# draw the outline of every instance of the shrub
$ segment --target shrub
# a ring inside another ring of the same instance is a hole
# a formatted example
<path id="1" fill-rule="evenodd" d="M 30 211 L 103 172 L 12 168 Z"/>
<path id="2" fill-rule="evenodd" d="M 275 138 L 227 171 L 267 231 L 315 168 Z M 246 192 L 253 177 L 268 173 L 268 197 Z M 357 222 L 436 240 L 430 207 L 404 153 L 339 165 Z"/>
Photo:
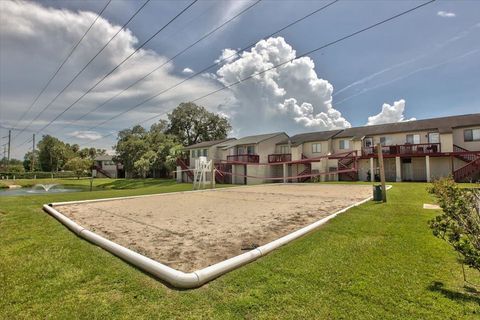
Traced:
<path id="1" fill-rule="evenodd" d="M 461 188 L 450 178 L 444 178 L 433 183 L 429 190 L 438 200 L 439 205 L 443 209 L 443 213 L 429 222 L 434 235 L 444 240 L 452 246 L 462 257 L 462 262 L 470 267 L 480 271 L 480 215 L 479 208 L 480 194 L 478 189 L 469 189 Z"/>

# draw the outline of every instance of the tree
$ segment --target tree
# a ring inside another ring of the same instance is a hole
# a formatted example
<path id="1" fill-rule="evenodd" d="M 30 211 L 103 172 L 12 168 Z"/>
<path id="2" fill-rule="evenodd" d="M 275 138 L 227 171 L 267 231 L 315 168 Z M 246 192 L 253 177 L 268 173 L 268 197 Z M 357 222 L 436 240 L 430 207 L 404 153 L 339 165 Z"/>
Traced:
<path id="1" fill-rule="evenodd" d="M 172 169 L 167 159 L 172 148 L 182 148 L 176 137 L 170 134 L 166 133 L 167 128 L 167 124 L 164 120 L 152 125 L 149 131 L 140 126 L 136 126 L 131 129 L 127 129 L 120 131 L 117 139 L 117 143 L 114 147 L 116 154 L 114 160 L 122 163 L 127 173 L 131 176 L 133 173 L 144 178 L 150 174 L 155 177 L 162 176 L 166 176 L 167 172 Z"/>
<path id="2" fill-rule="evenodd" d="M 33 168 L 32 169 L 33 152 L 31 151 L 27 152 L 24 156 L 23 167 L 24 165 L 25 170 L 30 171 L 40 171 L 41 169 L 39 159 L 39 151 L 37 150 L 35 150 L 35 167 Z"/>
<path id="3" fill-rule="evenodd" d="M 8 168 L 10 173 L 24 173 L 25 171 L 25 169 L 22 164 L 10 164 Z"/>
<path id="4" fill-rule="evenodd" d="M 127 173 L 131 173 L 136 171 L 134 166 L 135 162 L 139 160 L 146 152 L 150 150 L 148 139 L 148 132 L 144 128 L 138 125 L 130 129 L 126 129 L 119 131 L 117 139 L 117 143 L 114 147 L 116 154 L 114 161 L 122 163 L 126 172 Z"/>
<path id="5" fill-rule="evenodd" d="M 231 126 L 227 118 L 208 111 L 203 107 L 190 102 L 186 103 L 182 103 L 177 107 L 168 115 L 169 123 L 166 133 L 168 133 L 176 136 L 183 145 L 186 146 L 205 141 L 222 139 L 226 138 L 231 128 Z"/>
<path id="6" fill-rule="evenodd" d="M 74 157 L 66 162 L 65 167 L 66 169 L 74 172 L 78 179 L 84 174 L 88 172 L 92 165 L 92 161 L 88 159 L 83 159 L 80 157 Z"/>
<path id="7" fill-rule="evenodd" d="M 39 156 L 38 158 L 40 162 L 41 168 L 44 171 L 58 171 L 68 160 L 71 155 L 71 150 L 67 150 L 66 146 L 63 142 L 56 138 L 49 135 L 44 135 L 38 144 Z"/>
<path id="8" fill-rule="evenodd" d="M 138 160 L 134 162 L 134 168 L 137 174 L 141 176 L 142 178 L 146 178 L 148 173 L 156 159 L 156 155 L 154 151 L 150 150 L 149 150 Z"/>
<path id="9" fill-rule="evenodd" d="M 479 271 L 480 271 L 480 214 L 479 210 L 480 198 L 480 194 L 478 190 L 461 188 L 450 178 L 446 178 L 434 182 L 432 186 L 429 190 L 438 200 L 439 205 L 443 209 L 443 213 L 429 222 L 434 235 L 444 240 L 452 246 L 462 257 L 463 263 Z"/>

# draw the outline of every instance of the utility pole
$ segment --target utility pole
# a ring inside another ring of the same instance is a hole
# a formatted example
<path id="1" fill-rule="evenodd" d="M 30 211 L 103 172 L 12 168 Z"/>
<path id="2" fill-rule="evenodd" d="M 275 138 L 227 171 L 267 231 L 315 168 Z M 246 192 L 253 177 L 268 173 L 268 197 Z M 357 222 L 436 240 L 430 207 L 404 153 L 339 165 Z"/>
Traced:
<path id="1" fill-rule="evenodd" d="M 6 169 L 7 169 L 6 171 L 8 172 L 9 165 L 10 163 L 11 145 L 11 130 L 9 130 L 8 133 L 8 145 L 7 162 Z"/>
<path id="2" fill-rule="evenodd" d="M 6 148 L 7 144 L 4 144 L 3 147 L 3 170 L 6 171 L 6 155 L 7 153 Z"/>
<path id="3" fill-rule="evenodd" d="M 35 171 L 35 134 L 33 134 L 33 138 L 32 142 L 33 140 L 32 149 L 32 153 L 31 170 L 32 172 Z"/>
<path id="4" fill-rule="evenodd" d="M 380 177 L 382 189 L 382 201 L 385 202 L 387 201 L 386 194 L 385 174 L 383 156 L 382 147 L 380 143 L 377 145 L 378 158 L 380 170 Z"/>

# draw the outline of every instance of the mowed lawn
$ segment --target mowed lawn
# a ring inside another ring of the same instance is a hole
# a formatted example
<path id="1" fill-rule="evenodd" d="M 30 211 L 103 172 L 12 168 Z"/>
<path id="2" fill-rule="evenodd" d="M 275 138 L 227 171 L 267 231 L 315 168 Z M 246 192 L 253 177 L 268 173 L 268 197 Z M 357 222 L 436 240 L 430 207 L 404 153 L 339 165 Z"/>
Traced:
<path id="1" fill-rule="evenodd" d="M 54 219 L 41 210 L 42 204 L 50 202 L 190 190 L 191 185 L 155 180 L 95 180 L 95 191 L 52 195 L 0 197 L 0 319 L 65 318 L 104 319 L 108 318 L 143 319 L 188 318 L 252 319 L 480 319 L 480 296 L 464 285 L 462 271 L 456 255 L 446 243 L 434 237 L 428 227 L 428 221 L 438 212 L 422 209 L 422 205 L 433 201 L 426 191 L 427 183 L 398 183 L 390 190 L 387 204 L 368 203 L 350 210 L 331 221 L 316 231 L 283 247 L 256 261 L 219 278 L 198 289 L 180 291 L 171 288 L 97 247 L 79 238 Z M 467 270 L 469 281 L 480 284 L 480 276 L 472 270 Z M 88 180 L 64 180 L 69 185 L 81 184 L 88 189 Z"/>

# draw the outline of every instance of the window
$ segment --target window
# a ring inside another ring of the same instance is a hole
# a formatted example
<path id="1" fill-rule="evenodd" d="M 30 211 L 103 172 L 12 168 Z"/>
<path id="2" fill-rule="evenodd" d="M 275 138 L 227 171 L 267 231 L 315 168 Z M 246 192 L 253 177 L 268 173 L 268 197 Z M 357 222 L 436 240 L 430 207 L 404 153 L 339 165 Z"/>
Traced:
<path id="1" fill-rule="evenodd" d="M 418 134 L 407 134 L 406 137 L 406 143 L 409 144 L 419 144 L 420 142 L 420 135 Z"/>
<path id="2" fill-rule="evenodd" d="M 435 132 L 431 132 L 429 133 L 428 134 L 428 142 L 431 143 L 439 143 L 440 141 L 439 137 L 439 133 Z"/>
<path id="3" fill-rule="evenodd" d="M 191 150 L 191 158 L 195 158 L 196 156 L 196 150 Z"/>
<path id="4" fill-rule="evenodd" d="M 386 146 L 387 144 L 387 138 L 385 137 L 380 137 L 380 142 L 381 146 Z"/>
<path id="5" fill-rule="evenodd" d="M 289 147 L 287 145 L 281 146 L 280 146 L 279 150 L 281 151 L 278 153 L 282 154 L 286 154 L 290 153 L 289 151 Z"/>
<path id="6" fill-rule="evenodd" d="M 253 154 L 255 153 L 254 149 L 255 150 L 254 146 L 247 146 L 247 154 Z"/>
<path id="7" fill-rule="evenodd" d="M 313 144 L 312 145 L 312 153 L 320 153 L 321 151 L 321 144 L 319 143 L 315 143 Z"/>
<path id="8" fill-rule="evenodd" d="M 240 155 L 245 153 L 244 148 L 245 147 L 240 146 L 238 147 L 237 148 L 237 155 Z"/>
<path id="9" fill-rule="evenodd" d="M 472 141 L 480 141 L 480 129 L 465 129 L 464 132 L 464 140 L 465 142 Z"/>
<path id="10" fill-rule="evenodd" d="M 208 149 L 203 149 L 203 156 L 208 157 Z"/>
<path id="11" fill-rule="evenodd" d="M 369 137 L 367 138 L 365 138 L 364 141 L 364 147 L 369 148 L 373 146 L 373 138 Z"/>
<path id="12" fill-rule="evenodd" d="M 340 140 L 339 143 L 339 148 L 340 150 L 349 149 L 349 140 Z"/>

